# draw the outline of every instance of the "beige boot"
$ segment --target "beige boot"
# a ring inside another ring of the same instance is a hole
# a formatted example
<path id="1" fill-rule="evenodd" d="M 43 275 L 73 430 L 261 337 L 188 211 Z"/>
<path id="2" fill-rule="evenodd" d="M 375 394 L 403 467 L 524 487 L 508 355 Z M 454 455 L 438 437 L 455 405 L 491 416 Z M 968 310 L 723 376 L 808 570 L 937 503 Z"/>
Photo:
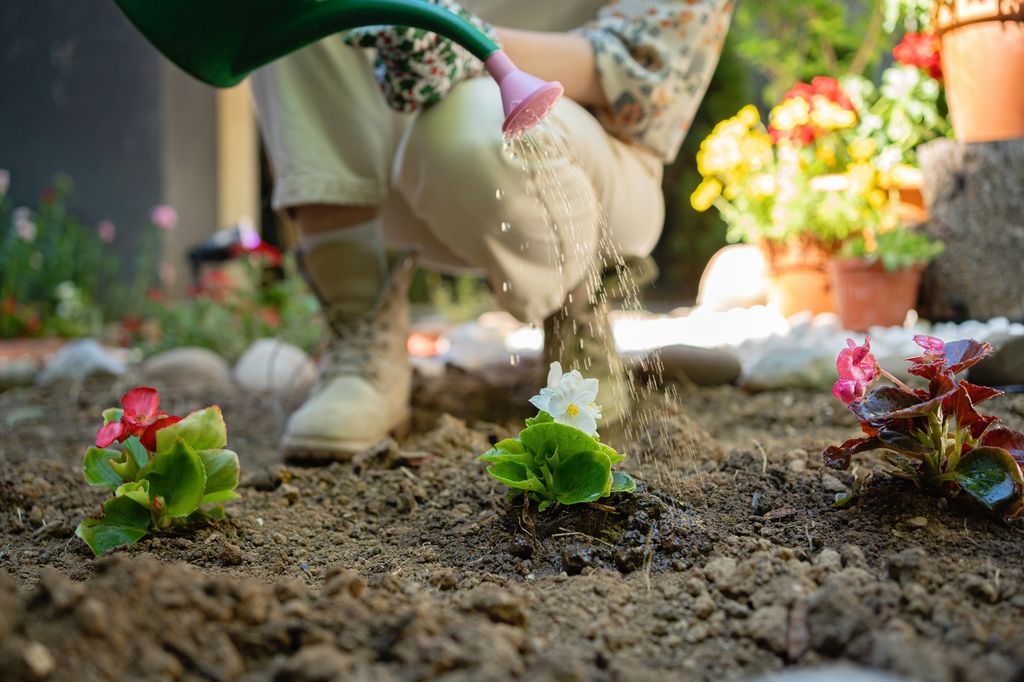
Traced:
<path id="1" fill-rule="evenodd" d="M 627 295 L 653 281 L 657 274 L 657 267 L 651 258 L 636 258 L 628 260 L 619 272 L 610 271 L 605 274 L 597 288 L 584 282 L 568 295 L 562 309 L 547 318 L 544 325 L 545 362 L 559 361 L 565 370 L 578 369 L 584 376 L 599 379 L 600 387 L 597 402 L 603 413 L 601 424 L 606 427 L 615 425 L 629 412 L 633 404 L 633 393 L 631 381 L 617 352 L 608 313 L 608 302 L 625 299 Z"/>
<path id="2" fill-rule="evenodd" d="M 410 252 L 390 257 L 386 265 L 386 275 L 373 265 L 372 259 L 356 250 L 331 245 L 314 249 L 303 258 L 307 275 L 320 297 L 332 337 L 322 362 L 319 379 L 304 404 L 289 418 L 282 441 L 283 458 L 289 463 L 320 464 L 346 460 L 387 437 L 406 430 L 410 419 L 411 368 L 406 347 L 409 330 L 409 310 L 408 291 L 414 268 L 414 255 Z M 324 248 L 334 252 L 320 252 Z"/>

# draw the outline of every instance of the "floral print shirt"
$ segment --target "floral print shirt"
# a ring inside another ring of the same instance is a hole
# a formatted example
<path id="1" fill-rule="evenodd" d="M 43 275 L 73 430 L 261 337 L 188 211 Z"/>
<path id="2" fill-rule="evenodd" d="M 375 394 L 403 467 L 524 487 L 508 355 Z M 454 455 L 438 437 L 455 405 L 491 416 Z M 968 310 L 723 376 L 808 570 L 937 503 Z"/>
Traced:
<path id="1" fill-rule="evenodd" d="M 604 127 L 621 139 L 647 148 L 668 164 L 674 160 L 715 69 L 734 9 L 735 0 L 616 0 L 601 9 L 594 20 L 577 30 L 589 39 L 595 51 L 600 78 L 610 105 L 596 112 Z"/>

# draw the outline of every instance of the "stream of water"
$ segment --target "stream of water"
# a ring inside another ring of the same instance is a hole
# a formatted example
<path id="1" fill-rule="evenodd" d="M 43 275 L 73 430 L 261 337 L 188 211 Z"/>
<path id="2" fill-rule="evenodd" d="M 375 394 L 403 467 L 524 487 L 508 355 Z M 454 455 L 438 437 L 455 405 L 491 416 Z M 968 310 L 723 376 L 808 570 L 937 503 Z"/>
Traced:
<path id="1" fill-rule="evenodd" d="M 644 315 L 639 286 L 611 233 L 606 213 L 599 205 L 600 198 L 588 174 L 584 172 L 572 146 L 558 127 L 548 119 L 521 136 L 504 139 L 504 151 L 511 160 L 519 162 L 526 177 L 527 193 L 541 205 L 544 222 L 555 238 L 549 241 L 554 252 L 547 255 L 558 271 L 562 300 L 570 305 L 572 293 L 566 289 L 566 268 L 582 269 L 582 281 L 589 300 L 602 307 L 613 305 L 626 314 Z M 681 477 L 683 467 L 690 466 L 700 474 L 693 448 L 698 446 L 695 436 L 680 451 L 680 442 L 670 442 L 671 429 L 651 428 L 681 411 L 678 394 L 673 386 L 666 386 L 660 352 L 656 350 L 640 360 L 634 372 L 645 381 L 614 384 L 613 399 L 620 405 L 628 405 L 622 421 L 616 428 L 622 435 L 626 453 L 637 458 L 658 483 L 670 483 Z M 584 334 L 596 339 L 601 353 L 615 373 L 625 371 L 610 326 L 579 330 L 573 321 L 571 338 L 558 338 L 561 350 Z M 573 206 L 585 201 L 598 205 L 597 226 L 580 224 Z M 616 301 L 609 301 L 603 282 L 608 273 L 615 273 L 618 279 Z M 586 357 L 580 370 L 586 375 L 596 358 Z M 507 222 L 502 222 L 499 229 L 506 234 L 515 228 Z M 499 188 L 495 196 L 500 200 L 505 193 Z"/>

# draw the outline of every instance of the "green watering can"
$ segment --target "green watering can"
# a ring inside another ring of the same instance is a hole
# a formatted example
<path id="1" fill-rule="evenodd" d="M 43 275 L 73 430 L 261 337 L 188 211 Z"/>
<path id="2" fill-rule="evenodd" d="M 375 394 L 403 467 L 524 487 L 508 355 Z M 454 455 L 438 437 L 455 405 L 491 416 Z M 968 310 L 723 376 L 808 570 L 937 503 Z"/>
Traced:
<path id="1" fill-rule="evenodd" d="M 501 89 L 506 118 L 502 130 L 508 135 L 517 135 L 534 126 L 544 117 L 564 92 L 558 82 L 547 82 L 520 71 L 497 45 L 467 21 L 447 10 L 423 0 L 115 0 L 121 9 L 148 40 L 166 57 L 195 78 L 218 87 L 230 87 L 240 82 L 253 70 L 327 36 L 356 27 L 383 25 L 404 25 L 429 30 L 457 42 L 482 61 Z"/>

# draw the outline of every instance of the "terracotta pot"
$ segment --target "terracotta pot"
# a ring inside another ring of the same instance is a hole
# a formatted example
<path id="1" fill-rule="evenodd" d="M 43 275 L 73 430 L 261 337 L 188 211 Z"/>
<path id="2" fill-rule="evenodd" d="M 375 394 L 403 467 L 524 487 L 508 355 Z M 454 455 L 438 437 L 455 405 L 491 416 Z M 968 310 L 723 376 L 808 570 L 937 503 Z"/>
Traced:
<path id="1" fill-rule="evenodd" d="M 830 257 L 829 248 L 814 242 L 781 244 L 772 242 L 764 242 L 761 246 L 766 258 L 770 286 L 769 293 L 769 304 L 776 306 L 785 317 L 804 311 L 816 314 L 836 311 L 827 268 Z"/>
<path id="2" fill-rule="evenodd" d="M 953 3 L 937 2 L 934 25 L 941 42 L 943 77 L 952 121 L 957 140 L 965 142 L 992 141 L 1024 137 L 1024 0 L 953 0 Z"/>
<path id="3" fill-rule="evenodd" d="M 897 326 L 903 324 L 909 311 L 916 304 L 923 269 L 920 265 L 904 270 L 889 272 L 878 262 L 870 264 L 859 258 L 833 259 L 829 268 L 835 294 L 837 312 L 845 328 L 852 331 L 866 332 L 873 326 Z"/>

